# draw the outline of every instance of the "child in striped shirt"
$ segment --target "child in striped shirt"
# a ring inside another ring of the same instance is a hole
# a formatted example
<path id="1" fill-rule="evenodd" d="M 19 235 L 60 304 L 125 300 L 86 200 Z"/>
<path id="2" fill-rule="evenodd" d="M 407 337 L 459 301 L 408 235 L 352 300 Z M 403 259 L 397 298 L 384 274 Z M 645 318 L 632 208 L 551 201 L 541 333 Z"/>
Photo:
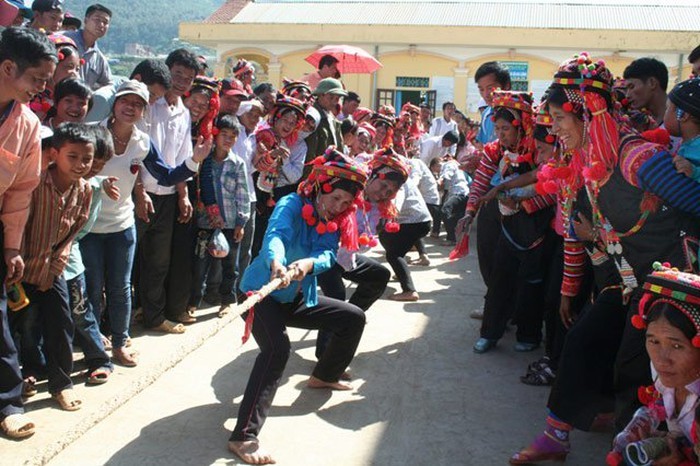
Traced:
<path id="1" fill-rule="evenodd" d="M 74 326 L 70 310 L 68 289 L 63 273 L 69 258 L 72 241 L 88 220 L 92 195 L 92 189 L 84 178 L 91 169 L 96 145 L 95 132 L 85 125 L 74 123 L 64 123 L 55 129 L 50 152 L 53 164 L 42 174 L 39 185 L 32 194 L 31 209 L 22 244 L 22 255 L 25 261 L 23 284 L 31 307 L 35 307 L 41 326 L 47 363 L 48 390 L 63 410 L 74 411 L 81 408 L 81 402 L 72 391 L 73 386 L 70 375 L 73 367 L 72 344 Z"/>

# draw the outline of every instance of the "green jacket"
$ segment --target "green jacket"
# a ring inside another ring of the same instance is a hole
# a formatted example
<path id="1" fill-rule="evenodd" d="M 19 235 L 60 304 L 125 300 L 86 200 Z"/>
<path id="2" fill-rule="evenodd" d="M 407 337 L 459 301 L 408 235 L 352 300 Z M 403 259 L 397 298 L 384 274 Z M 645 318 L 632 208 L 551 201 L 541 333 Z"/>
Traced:
<path id="1" fill-rule="evenodd" d="M 315 131 L 306 138 L 307 150 L 305 164 L 307 164 L 318 156 L 323 154 L 328 147 L 334 144 L 334 141 L 326 111 L 316 103 L 314 105 L 321 115 L 321 120 Z M 337 149 L 342 152 L 344 147 L 341 130 L 341 124 L 338 120 L 334 119 L 333 123 L 338 140 L 337 143 Z M 306 165 L 303 172 L 302 179 L 305 179 L 311 171 L 311 166 Z"/>

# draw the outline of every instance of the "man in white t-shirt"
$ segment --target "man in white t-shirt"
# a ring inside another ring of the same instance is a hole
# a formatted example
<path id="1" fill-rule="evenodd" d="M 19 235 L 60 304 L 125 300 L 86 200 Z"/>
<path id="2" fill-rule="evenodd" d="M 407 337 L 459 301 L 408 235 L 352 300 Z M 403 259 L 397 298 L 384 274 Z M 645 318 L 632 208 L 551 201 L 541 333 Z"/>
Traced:
<path id="1" fill-rule="evenodd" d="M 441 136 L 450 131 L 458 132 L 457 123 L 453 118 L 456 108 L 453 102 L 445 102 L 442 107 L 443 115 L 442 117 L 438 117 L 432 120 L 429 135 L 432 136 Z"/>
<path id="2" fill-rule="evenodd" d="M 442 157 L 447 153 L 453 154 L 452 153 L 459 139 L 459 137 L 456 131 L 451 131 L 439 136 L 432 136 L 425 138 L 420 141 L 420 158 L 428 167 L 433 159 Z"/>
<path id="3" fill-rule="evenodd" d="M 187 185 L 184 181 L 173 187 L 160 185 L 156 179 L 147 172 L 143 172 L 142 179 L 146 197 L 152 201 L 152 211 L 145 218 L 139 217 L 137 224 L 140 265 L 139 294 L 146 326 L 165 333 L 182 333 L 186 330 L 182 324 L 195 321 L 187 312 L 191 282 L 191 223 L 193 208 L 189 198 Z M 149 134 L 152 143 L 161 154 L 165 163 L 175 167 L 193 155 L 190 114 L 180 98 L 190 90 L 200 65 L 195 55 L 184 49 L 174 50 L 165 60 L 171 74 L 172 86 L 163 97 L 149 107 L 147 116 L 139 126 Z M 137 206 L 144 194 L 137 188 Z"/>

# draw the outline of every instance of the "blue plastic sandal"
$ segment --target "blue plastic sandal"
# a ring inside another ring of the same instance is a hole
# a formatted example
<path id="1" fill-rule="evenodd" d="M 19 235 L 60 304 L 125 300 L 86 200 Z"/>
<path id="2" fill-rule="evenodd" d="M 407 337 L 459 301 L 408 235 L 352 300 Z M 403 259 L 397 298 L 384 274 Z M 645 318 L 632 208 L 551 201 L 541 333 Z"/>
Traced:
<path id="1" fill-rule="evenodd" d="M 482 354 L 485 353 L 496 346 L 498 340 L 493 340 L 484 338 L 480 338 L 473 346 L 473 351 L 478 354 Z"/>
<path id="2" fill-rule="evenodd" d="M 518 342 L 514 345 L 514 351 L 519 352 L 529 352 L 533 351 L 538 348 L 539 348 L 539 344 L 534 343 Z"/>

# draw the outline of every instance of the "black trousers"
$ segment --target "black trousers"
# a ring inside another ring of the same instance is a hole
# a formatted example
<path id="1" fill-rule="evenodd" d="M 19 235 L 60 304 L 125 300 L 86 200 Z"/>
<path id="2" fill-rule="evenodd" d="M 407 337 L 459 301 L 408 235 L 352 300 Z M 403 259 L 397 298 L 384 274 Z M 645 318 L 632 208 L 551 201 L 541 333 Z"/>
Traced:
<path id="1" fill-rule="evenodd" d="M 333 336 L 327 348 L 313 370 L 313 376 L 327 382 L 336 382 L 353 358 L 362 335 L 365 323 L 365 316 L 362 310 L 354 305 L 320 295 L 317 306 L 307 307 L 299 299 L 294 303 L 281 304 L 269 296 L 255 306 L 252 333 L 261 351 L 257 357 L 248 381 L 243 399 L 239 408 L 237 423 L 229 440 L 236 441 L 251 440 L 257 438 L 268 414 L 278 387 L 291 350 L 289 337 L 286 330 L 286 326 L 308 329 L 323 329 L 331 332 Z"/>
<path id="2" fill-rule="evenodd" d="M 490 279 L 491 273 L 494 263 L 494 257 L 496 250 L 498 239 L 501 233 L 500 213 L 498 209 L 497 200 L 493 199 L 481 207 L 476 222 L 477 248 L 477 254 L 480 272 L 487 291 L 490 286 Z"/>
<path id="3" fill-rule="evenodd" d="M 325 296 L 343 301 L 346 299 L 346 290 L 343 278 L 359 285 L 348 301 L 364 311 L 368 310 L 373 303 L 380 298 L 385 290 L 391 275 L 390 271 L 376 260 L 358 254 L 356 258 L 356 267 L 346 272 L 340 265 L 336 264 L 329 270 L 317 277 L 318 283 Z M 317 338 L 316 353 L 317 359 L 324 352 L 332 336 L 331 332 L 320 330 Z"/>
<path id="4" fill-rule="evenodd" d="M 613 371 L 616 354 L 620 345 L 620 340 L 625 325 L 626 309 L 622 302 L 621 290 L 617 289 L 607 289 L 598 295 L 594 303 L 586 307 L 576 322 L 568 331 L 559 361 L 557 376 L 549 397 L 548 407 L 555 416 L 581 430 L 588 431 L 597 414 L 612 411 L 615 403 L 613 388 Z"/>
<path id="5" fill-rule="evenodd" d="M 161 324 L 165 319 L 165 311 L 167 299 L 166 281 L 170 266 L 174 222 L 176 221 L 177 203 L 177 194 L 165 195 L 161 196 L 149 194 L 153 202 L 154 211 L 149 218 L 149 224 L 139 219 L 136 220 L 140 271 L 139 272 L 139 293 L 140 301 L 143 311 L 144 324 L 148 327 L 155 327 Z"/>
<path id="6" fill-rule="evenodd" d="M 440 212 L 440 206 L 435 204 L 426 204 L 431 215 L 432 219 L 432 223 L 431 232 L 439 233 L 440 221 L 441 221 Z M 414 245 L 416 249 L 420 256 L 426 255 L 426 251 L 424 242 L 422 237 L 416 241 Z"/>
<path id="7" fill-rule="evenodd" d="M 544 263 L 547 275 L 545 281 L 544 306 L 545 341 L 545 355 L 549 357 L 549 366 L 556 372 L 568 329 L 563 325 L 559 311 L 561 299 L 561 286 L 563 278 L 564 261 L 563 238 L 552 231 L 550 239 L 553 248 L 546 254 Z M 593 275 L 588 261 L 581 281 L 580 290 L 577 296 L 571 299 L 571 312 L 576 316 L 580 315 L 586 305 L 591 304 L 591 294 L 593 286 Z"/>
<path id="8" fill-rule="evenodd" d="M 445 227 L 446 233 L 446 239 L 450 241 L 455 241 L 456 239 L 455 229 L 460 218 L 464 216 L 464 214 L 467 202 L 467 195 L 450 195 L 447 199 L 442 207 L 441 212 Z"/>
<path id="9" fill-rule="evenodd" d="M 170 262 L 166 283 L 167 288 L 165 312 L 166 319 L 174 320 L 187 310 L 194 278 L 194 253 L 198 229 L 193 219 L 186 223 L 180 223 L 175 219 L 172 238 Z"/>
<path id="10" fill-rule="evenodd" d="M 156 327 L 167 319 L 173 320 L 186 311 L 192 285 L 194 250 L 196 235 L 196 228 L 192 221 L 185 224 L 177 222 L 178 208 L 177 194 L 165 195 L 149 194 L 153 202 L 155 212 L 151 214 L 149 224 L 137 219 L 139 262 L 139 289 L 140 301 L 143 311 L 144 324 L 148 327 Z"/>
<path id="11" fill-rule="evenodd" d="M 516 337 L 518 342 L 539 344 L 541 340 L 543 309 L 543 261 L 544 243 L 525 251 L 516 249 L 501 231 L 495 252 L 493 268 L 490 272 L 490 283 L 487 292 L 483 319 L 480 333 L 482 338 L 497 340 L 503 336 L 508 320 L 514 312 L 517 328 Z"/>
<path id="12" fill-rule="evenodd" d="M 21 396 L 22 392 L 23 380 L 19 364 L 18 355 L 10 330 L 8 319 L 7 299 L 5 281 L 7 274 L 7 268 L 4 260 L 0 260 L 0 422 L 9 415 L 25 413 Z M 4 244 L 3 226 L 0 221 L 0 244 Z"/>
<path id="13" fill-rule="evenodd" d="M 58 277 L 47 291 L 39 291 L 34 285 L 24 284 L 25 291 L 30 301 L 29 306 L 37 306 L 42 330 L 43 341 L 46 358 L 48 385 L 48 389 L 51 394 L 55 394 L 63 390 L 72 388 L 71 374 L 73 367 L 73 349 L 72 344 L 74 333 L 74 325 L 70 309 L 68 288 L 64 277 Z"/>
<path id="14" fill-rule="evenodd" d="M 404 256 L 413 246 L 417 240 L 426 236 L 430 230 L 430 221 L 425 222 L 410 224 L 401 224 L 398 232 L 394 233 L 380 232 L 379 239 L 386 252 L 386 257 L 387 261 L 391 266 L 399 281 L 403 292 L 409 292 L 416 291 Z"/>

